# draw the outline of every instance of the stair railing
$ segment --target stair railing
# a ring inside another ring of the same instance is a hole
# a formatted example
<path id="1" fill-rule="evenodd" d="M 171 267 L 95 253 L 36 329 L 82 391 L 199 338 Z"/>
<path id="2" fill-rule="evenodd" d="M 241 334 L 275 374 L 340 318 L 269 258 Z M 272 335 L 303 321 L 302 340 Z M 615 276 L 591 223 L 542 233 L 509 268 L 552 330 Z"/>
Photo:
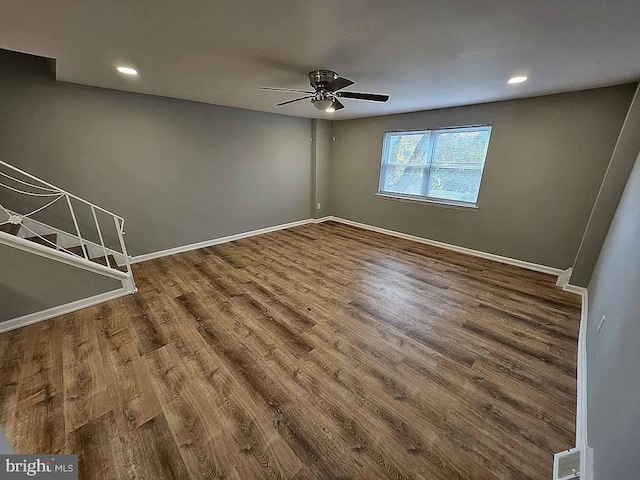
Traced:
<path id="1" fill-rule="evenodd" d="M 91 258 L 90 251 L 101 251 L 107 268 L 112 269 L 118 269 L 119 264 L 112 265 L 111 259 L 117 257 L 122 258 L 133 287 L 133 277 L 131 269 L 130 258 L 127 252 L 124 240 L 124 219 L 118 215 L 79 197 L 37 177 L 0 160 L 0 191 L 10 192 L 30 198 L 31 205 L 26 213 L 19 213 L 2 204 L 3 196 L 0 196 L 0 226 L 11 224 L 22 227 L 31 234 L 38 237 L 41 243 L 95 265 Z M 46 232 L 38 232 L 28 220 L 34 220 L 33 216 L 50 208 L 64 198 L 73 226 L 74 232 L 69 232 L 70 228 L 66 225 L 62 227 L 51 225 L 49 221 L 45 222 L 35 221 L 35 223 L 52 229 L 46 233 L 57 233 L 65 235 L 68 241 L 69 237 L 76 239 L 82 255 L 70 250 L 71 246 L 63 247 L 45 238 Z M 89 208 L 97 236 L 98 242 L 91 241 L 81 234 L 82 229 L 89 228 L 86 221 L 81 225 L 72 202 L 77 202 Z M 97 212 L 112 218 L 119 245 L 119 249 L 107 247 Z M 42 201 L 43 205 L 32 205 Z"/>

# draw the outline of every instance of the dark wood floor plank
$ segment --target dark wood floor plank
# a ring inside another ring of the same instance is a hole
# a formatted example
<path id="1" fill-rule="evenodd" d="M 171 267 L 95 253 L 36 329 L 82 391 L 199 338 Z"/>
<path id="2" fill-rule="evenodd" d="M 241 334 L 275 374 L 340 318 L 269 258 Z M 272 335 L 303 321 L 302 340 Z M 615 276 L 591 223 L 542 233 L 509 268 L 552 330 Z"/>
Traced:
<path id="1" fill-rule="evenodd" d="M 150 309 L 145 299 L 145 295 L 137 295 L 128 299 L 129 301 L 123 303 L 128 316 L 132 320 L 131 323 L 135 337 L 137 347 L 139 355 L 145 355 L 167 344 L 166 340 L 162 336 L 157 324 L 156 317 L 157 312 Z"/>
<path id="2" fill-rule="evenodd" d="M 215 401 L 222 410 L 227 422 L 229 435 L 234 438 L 237 454 L 253 457 L 262 468 L 261 476 L 267 478 L 292 477 L 301 469 L 302 463 L 282 438 L 274 429 L 274 419 L 271 409 L 265 405 L 255 401 L 251 394 L 243 386 L 228 370 L 220 359 L 209 349 L 204 349 L 187 362 L 193 374 L 199 376 L 207 385 L 209 401 Z"/>
<path id="3" fill-rule="evenodd" d="M 140 356 L 126 315 L 122 308 L 113 308 L 122 305 L 123 300 L 112 304 L 104 304 L 97 307 L 99 313 L 96 318 L 98 331 L 98 340 L 103 357 L 106 373 L 109 377 L 109 383 L 121 387 L 117 389 L 110 389 L 111 405 L 117 425 L 122 431 L 133 430 L 161 414 L 161 407 L 155 394 L 148 384 L 149 376 L 146 365 Z"/>
<path id="4" fill-rule="evenodd" d="M 92 307 L 81 313 L 74 313 L 67 315 L 64 322 L 62 344 L 64 408 L 65 431 L 68 433 L 111 411 L 112 406 L 110 390 L 112 386 L 108 379 L 98 340 L 98 331 L 95 324 L 96 307 Z"/>
<path id="5" fill-rule="evenodd" d="M 329 221 L 257 236 L 134 265 L 139 293 L 0 336 L 0 423 L 18 452 L 80 453 L 80 478 L 103 479 L 223 478 L 228 479 L 318 479 L 541 480 L 550 478 L 552 454 L 574 444 L 577 336 L 580 313 L 579 298 L 559 289 L 550 276 Z"/>
<path id="6" fill-rule="evenodd" d="M 60 453 L 64 450 L 65 442 L 63 407 L 63 377 L 61 323 L 59 321 L 40 324 L 26 332 L 25 343 L 26 348 L 18 385 L 16 410 L 20 418 L 16 418 L 10 435 L 14 435 L 17 440 L 15 447 L 26 453 L 38 453 L 43 452 Z"/>
<path id="7" fill-rule="evenodd" d="M 125 480 L 130 478 L 123 445 L 112 412 L 108 412 L 102 415 L 92 419 L 70 432 L 67 436 L 67 443 L 65 447 L 65 453 L 73 453 L 79 455 L 78 461 L 79 479 L 84 480 L 104 479 Z"/>
<path id="8" fill-rule="evenodd" d="M 189 475 L 178 448 L 172 436 L 165 417 L 162 413 L 144 423 L 134 430 L 122 436 L 123 464 L 118 467 L 122 469 L 123 477 L 133 479 L 155 479 L 159 480 L 186 479 Z"/>
<path id="9" fill-rule="evenodd" d="M 20 377 L 22 372 L 22 368 L 26 366 L 24 359 L 25 357 L 25 337 L 28 330 L 23 329 L 12 331 L 4 334 L 0 343 L 0 358 L 1 362 L 0 375 L 0 423 L 9 437 L 15 439 L 14 442 L 23 440 L 12 433 L 17 421 L 16 411 L 19 398 Z"/>
<path id="10" fill-rule="evenodd" d="M 150 370 L 154 389 L 159 397 L 167 423 L 175 440 L 191 478 L 223 478 L 231 475 L 235 467 L 222 462 L 224 451 L 216 450 L 217 440 L 221 438 L 222 433 L 214 418 L 201 411 L 201 403 L 194 385 L 188 381 L 188 372 L 172 346 L 168 345 L 149 353 L 145 358 Z"/>
<path id="11" fill-rule="evenodd" d="M 192 293 L 183 295 L 177 299 L 191 319 L 198 323 L 198 330 L 225 365 L 260 402 L 270 406 L 274 413 L 275 426 L 291 448 L 307 466 L 320 475 L 331 475 L 327 478 L 348 478 L 349 467 L 353 467 L 351 459 L 344 455 L 344 447 L 335 442 L 328 443 L 320 440 L 329 434 L 327 424 L 322 425 L 323 419 L 318 417 L 318 412 L 314 413 L 313 403 L 307 399 L 300 397 L 295 385 L 287 377 L 275 378 L 256 355 L 261 349 L 252 350 L 251 346 L 243 344 L 242 336 L 236 333 L 233 324 L 225 328 L 223 320 L 226 308 L 213 304 L 206 306 L 201 298 Z M 305 426 L 319 433 L 318 437 L 304 435 Z M 283 383 L 289 384 L 289 389 Z"/>

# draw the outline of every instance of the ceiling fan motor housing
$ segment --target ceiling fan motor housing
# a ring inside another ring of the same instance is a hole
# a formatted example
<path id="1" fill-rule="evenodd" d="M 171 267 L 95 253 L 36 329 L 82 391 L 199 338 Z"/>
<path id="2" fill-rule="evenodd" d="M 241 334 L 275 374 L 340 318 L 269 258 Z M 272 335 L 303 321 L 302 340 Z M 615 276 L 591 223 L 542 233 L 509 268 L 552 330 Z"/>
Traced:
<path id="1" fill-rule="evenodd" d="M 326 87 L 329 83 L 338 78 L 338 74 L 335 72 L 327 70 L 317 70 L 309 73 L 309 80 L 312 87 L 317 90 Z"/>

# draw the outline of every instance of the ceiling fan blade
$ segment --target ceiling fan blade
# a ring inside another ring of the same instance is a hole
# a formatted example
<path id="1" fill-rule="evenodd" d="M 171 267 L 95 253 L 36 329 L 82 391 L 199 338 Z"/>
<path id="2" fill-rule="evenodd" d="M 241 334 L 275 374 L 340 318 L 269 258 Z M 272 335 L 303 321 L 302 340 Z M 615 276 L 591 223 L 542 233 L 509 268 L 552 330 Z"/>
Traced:
<path id="1" fill-rule="evenodd" d="M 273 105 L 276 106 L 281 106 L 295 102 L 307 99 L 312 98 L 315 96 L 313 95 L 308 95 L 310 96 L 306 96 L 283 102 Z"/>
<path id="2" fill-rule="evenodd" d="M 384 102 L 388 101 L 389 97 L 388 95 L 374 94 L 365 93 L 349 92 L 337 92 L 336 96 L 343 98 L 357 99 L 362 100 L 368 100 L 373 101 Z"/>
<path id="3" fill-rule="evenodd" d="M 339 90 L 347 87 L 355 83 L 348 79 L 342 77 L 338 77 L 326 85 L 324 89 L 331 92 L 335 92 Z"/>
<path id="4" fill-rule="evenodd" d="M 344 108 L 344 106 L 337 98 L 335 99 L 334 100 L 332 105 L 334 109 L 336 111 Z"/>
<path id="5" fill-rule="evenodd" d="M 316 92 L 310 91 L 297 89 L 283 88 L 260 87 L 259 87 L 259 90 L 271 91 L 288 92 L 304 93 L 311 94 L 312 94 Z"/>

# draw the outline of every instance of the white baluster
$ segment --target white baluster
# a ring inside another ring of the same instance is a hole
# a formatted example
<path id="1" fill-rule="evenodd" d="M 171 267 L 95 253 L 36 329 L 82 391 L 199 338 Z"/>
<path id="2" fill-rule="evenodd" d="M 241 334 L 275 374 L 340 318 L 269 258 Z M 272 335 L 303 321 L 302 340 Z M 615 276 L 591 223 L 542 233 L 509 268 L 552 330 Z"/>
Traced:
<path id="1" fill-rule="evenodd" d="M 94 206 L 92 204 L 91 209 L 92 213 L 100 241 L 102 248 L 105 260 L 106 260 L 107 267 L 111 268 L 110 262 L 108 257 L 103 238 L 99 224 L 96 214 Z"/>
<path id="2" fill-rule="evenodd" d="M 89 260 L 88 256 L 87 255 L 87 249 L 84 244 L 83 240 L 81 236 L 80 231 L 72 204 L 69 195 L 65 195 L 70 211 L 80 244 L 81 247 L 84 255 L 85 260 Z"/>

